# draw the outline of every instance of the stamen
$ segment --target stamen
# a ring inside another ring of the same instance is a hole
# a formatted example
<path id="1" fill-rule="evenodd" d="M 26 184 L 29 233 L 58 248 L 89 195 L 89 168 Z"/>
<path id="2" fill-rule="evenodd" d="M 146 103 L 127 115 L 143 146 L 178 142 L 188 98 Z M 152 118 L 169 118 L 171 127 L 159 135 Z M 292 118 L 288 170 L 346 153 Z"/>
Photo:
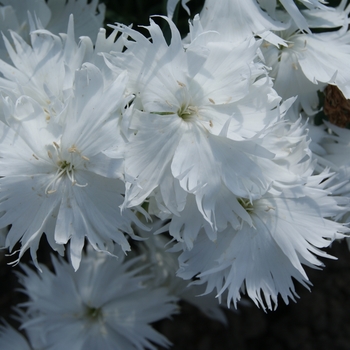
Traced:
<path id="1" fill-rule="evenodd" d="M 49 190 L 49 189 L 51 186 L 54 187 L 54 185 L 60 177 L 64 174 L 66 170 L 64 169 L 58 169 L 53 179 L 47 186 L 45 189 L 45 193 L 47 194 L 51 194 L 57 191 L 55 190 L 57 189 L 53 189 Z"/>
<path id="2" fill-rule="evenodd" d="M 253 206 L 253 202 L 249 199 L 245 198 L 238 198 L 238 201 L 239 203 L 248 213 L 253 211 L 254 210 Z"/>
<path id="3" fill-rule="evenodd" d="M 177 115 L 185 121 L 189 121 L 195 116 L 199 117 L 199 111 L 197 106 L 194 106 L 186 104 L 182 106 L 181 107 L 177 112 Z"/>
<path id="4" fill-rule="evenodd" d="M 82 159 L 87 160 L 85 161 L 89 161 L 89 158 L 81 154 L 81 153 L 77 148 L 75 145 L 72 145 L 68 150 L 69 153 L 76 153 L 80 155 Z"/>
<path id="5" fill-rule="evenodd" d="M 75 170 L 74 166 L 80 164 L 80 161 L 77 162 L 76 156 L 73 154 L 77 154 L 85 161 L 89 161 L 89 158 L 81 154 L 81 153 L 75 145 L 73 145 L 68 149 L 69 155 L 68 159 L 64 160 L 63 161 L 60 149 L 60 145 L 53 141 L 53 144 L 57 154 L 56 153 L 55 159 L 50 150 L 47 151 L 49 158 L 53 160 L 53 158 L 56 166 L 57 166 L 57 170 L 53 178 L 47 186 L 46 185 L 45 192 L 47 194 L 51 194 L 56 192 L 57 183 L 62 176 L 66 176 L 69 179 L 73 186 L 82 187 L 86 187 L 89 183 L 83 184 L 78 183 L 75 177 Z"/>
<path id="6" fill-rule="evenodd" d="M 74 153 L 78 152 L 78 151 L 75 145 L 72 145 L 68 150 L 69 153 Z"/>
<path id="7" fill-rule="evenodd" d="M 65 174 L 71 182 L 73 187 L 74 186 L 81 187 L 85 187 L 89 184 L 88 183 L 84 184 L 79 184 L 76 180 L 74 174 L 74 165 L 65 161 L 61 161 L 57 164 L 60 166 L 51 182 L 46 186 L 45 193 L 47 194 L 51 194 L 56 192 L 55 186 L 58 180 Z"/>

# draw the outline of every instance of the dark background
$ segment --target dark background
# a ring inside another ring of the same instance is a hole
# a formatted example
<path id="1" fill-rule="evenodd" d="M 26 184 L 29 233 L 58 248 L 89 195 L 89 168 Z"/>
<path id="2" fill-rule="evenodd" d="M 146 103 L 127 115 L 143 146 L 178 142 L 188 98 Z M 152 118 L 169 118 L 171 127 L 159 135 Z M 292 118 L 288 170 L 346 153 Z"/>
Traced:
<path id="1" fill-rule="evenodd" d="M 173 350 L 297 350 L 350 350 L 350 252 L 345 242 L 336 242 L 328 252 L 338 257 L 338 260 L 330 260 L 324 261 L 326 266 L 322 271 L 305 268 L 313 286 L 310 292 L 299 284 L 296 289 L 300 298 L 295 304 L 292 300 L 289 305 L 285 305 L 281 299 L 277 311 L 264 312 L 253 304 L 249 307 L 239 307 L 237 312 L 227 310 L 228 326 L 224 326 L 207 318 L 191 306 L 183 304 L 183 314 L 174 317 L 173 321 L 163 321 L 157 326 L 174 344 Z"/>
<path id="2" fill-rule="evenodd" d="M 238 311 L 228 310 L 223 307 L 228 320 L 227 326 L 208 318 L 195 308 L 185 303 L 181 303 L 181 314 L 174 316 L 172 320 L 164 320 L 155 324 L 156 328 L 168 338 L 173 344 L 172 350 L 305 350 L 350 350 L 350 252 L 345 242 L 335 242 L 326 252 L 339 258 L 336 260 L 323 259 L 326 266 L 323 270 L 316 270 L 305 268 L 312 284 L 311 292 L 298 284 L 296 289 L 300 298 L 295 304 L 292 300 L 288 306 L 281 299 L 277 311 L 270 311 L 266 313 L 251 302 L 251 306 L 239 306 Z M 25 301 L 25 296 L 18 290 L 19 286 L 15 272 L 20 271 L 19 267 L 11 267 L 6 263 L 13 261 L 13 257 L 7 257 L 0 253 L 0 317 L 16 326 L 15 320 L 11 319 L 12 306 Z M 44 239 L 38 252 L 39 262 L 50 262 L 50 250 Z M 27 264 L 31 259 L 26 252 L 22 261 Z"/>

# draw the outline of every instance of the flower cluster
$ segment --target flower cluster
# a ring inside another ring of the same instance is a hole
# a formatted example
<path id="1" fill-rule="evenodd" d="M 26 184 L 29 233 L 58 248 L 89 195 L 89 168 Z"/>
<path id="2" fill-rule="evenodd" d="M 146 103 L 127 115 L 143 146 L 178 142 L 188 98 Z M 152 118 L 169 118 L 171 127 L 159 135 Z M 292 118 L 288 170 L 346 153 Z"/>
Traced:
<path id="1" fill-rule="evenodd" d="M 110 25 L 112 32 L 109 36 L 101 29 L 105 8 L 96 1 L 27 1 L 25 9 L 19 1 L 1 1 L 0 10 L 3 41 L 0 47 L 0 228 L 6 237 L 0 242 L 9 252 L 19 251 L 15 265 L 29 249 L 36 271 L 23 264 L 19 278 L 28 299 L 17 311 L 17 317 L 26 333 L 28 340 L 7 325 L 0 329 L 0 343 L 10 348 L 16 342 L 27 349 L 156 349 L 156 345 L 169 346 L 168 340 L 149 325 L 176 312 L 176 301 L 181 298 L 197 306 L 209 316 L 225 322 L 216 299 L 236 307 L 243 293 L 262 309 L 276 309 L 279 296 L 286 303 L 296 298 L 294 280 L 308 288 L 310 283 L 303 266 L 319 267 L 323 264 L 317 257 L 331 257 L 321 249 L 348 235 L 349 188 L 348 131 L 328 122 L 316 127 L 314 120 L 320 109 L 320 93 L 328 86 L 338 90 L 345 100 L 350 97 L 350 55 L 349 8 L 344 0 L 335 8 L 324 5 L 322 1 L 206 0 L 201 12 L 190 21 L 188 34 L 183 39 L 172 18 L 178 1 L 168 1 L 168 16 L 152 17 L 145 35 L 125 24 Z M 37 251 L 43 234 L 53 250 L 68 259 L 52 257 L 54 272 L 37 260 Z M 181 4 L 189 13 L 188 0 Z M 170 39 L 161 30 L 165 25 Z"/>

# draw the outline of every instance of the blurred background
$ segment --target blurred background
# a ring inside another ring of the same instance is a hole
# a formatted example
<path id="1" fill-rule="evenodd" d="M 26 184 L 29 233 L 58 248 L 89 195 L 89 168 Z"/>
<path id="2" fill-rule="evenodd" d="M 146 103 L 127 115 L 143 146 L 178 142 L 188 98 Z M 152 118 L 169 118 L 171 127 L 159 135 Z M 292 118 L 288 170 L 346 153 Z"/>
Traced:
<path id="1" fill-rule="evenodd" d="M 345 242 L 335 242 L 327 252 L 339 260 L 329 260 L 323 259 L 325 266 L 322 271 L 305 268 L 308 276 L 313 285 L 309 291 L 296 283 L 296 291 L 300 297 L 295 304 L 292 300 L 288 306 L 281 299 L 276 311 L 265 312 L 246 299 L 243 305 L 238 305 L 238 310 L 228 309 L 222 304 L 227 320 L 227 326 L 208 318 L 194 307 L 185 303 L 181 303 L 181 314 L 157 323 L 153 325 L 173 343 L 172 350 L 342 350 L 350 350 L 350 252 Z M 20 286 L 17 281 L 16 272 L 21 271 L 19 266 L 12 267 L 7 264 L 14 260 L 0 251 L 0 317 L 17 327 L 16 321 L 10 316 L 14 314 L 12 308 L 17 304 L 25 301 L 25 297 L 20 291 Z M 38 258 L 40 262 L 50 265 L 50 259 L 51 249 L 43 237 L 41 245 L 38 251 Z M 31 259 L 27 252 L 21 262 L 30 264 Z"/>

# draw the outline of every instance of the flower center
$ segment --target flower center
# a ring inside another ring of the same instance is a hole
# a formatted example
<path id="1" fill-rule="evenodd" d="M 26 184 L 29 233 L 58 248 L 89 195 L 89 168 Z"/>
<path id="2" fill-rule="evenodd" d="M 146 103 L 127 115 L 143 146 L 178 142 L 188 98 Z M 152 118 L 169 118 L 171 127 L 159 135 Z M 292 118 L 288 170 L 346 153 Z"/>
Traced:
<path id="1" fill-rule="evenodd" d="M 88 319 L 92 320 L 96 320 L 102 317 L 102 309 L 100 308 L 96 308 L 87 306 L 86 308 L 85 315 Z"/>
<path id="2" fill-rule="evenodd" d="M 99 326 L 99 330 L 102 336 L 107 336 L 108 332 L 105 321 L 104 316 L 103 309 L 101 308 L 92 307 L 87 305 L 85 305 L 84 312 L 82 316 L 82 320 L 86 321 L 88 327 L 95 327 L 97 323 Z"/>
<path id="3" fill-rule="evenodd" d="M 198 107 L 189 105 L 182 105 L 177 112 L 177 115 L 182 119 L 187 122 L 192 120 L 197 116 L 198 118 Z"/>
<path id="4" fill-rule="evenodd" d="M 56 185 L 58 180 L 64 176 L 65 176 L 71 181 L 72 185 L 75 185 L 79 187 L 85 187 L 89 184 L 80 184 L 76 181 L 75 177 L 75 173 L 76 169 L 75 165 L 79 165 L 83 161 L 90 161 L 87 157 L 82 155 L 75 145 L 71 146 L 68 150 L 68 154 L 66 158 L 69 158 L 69 160 L 64 159 L 60 150 L 60 146 L 55 142 L 53 142 L 53 148 L 51 145 L 51 149 L 54 148 L 54 156 L 50 150 L 47 151 L 49 157 L 57 168 L 57 170 L 54 177 L 47 186 L 45 190 L 45 194 L 51 194 L 56 192 Z"/>
<path id="5" fill-rule="evenodd" d="M 249 214 L 254 210 L 253 205 L 253 204 L 249 199 L 243 198 L 238 198 L 238 201 L 239 203 L 248 213 Z"/>

